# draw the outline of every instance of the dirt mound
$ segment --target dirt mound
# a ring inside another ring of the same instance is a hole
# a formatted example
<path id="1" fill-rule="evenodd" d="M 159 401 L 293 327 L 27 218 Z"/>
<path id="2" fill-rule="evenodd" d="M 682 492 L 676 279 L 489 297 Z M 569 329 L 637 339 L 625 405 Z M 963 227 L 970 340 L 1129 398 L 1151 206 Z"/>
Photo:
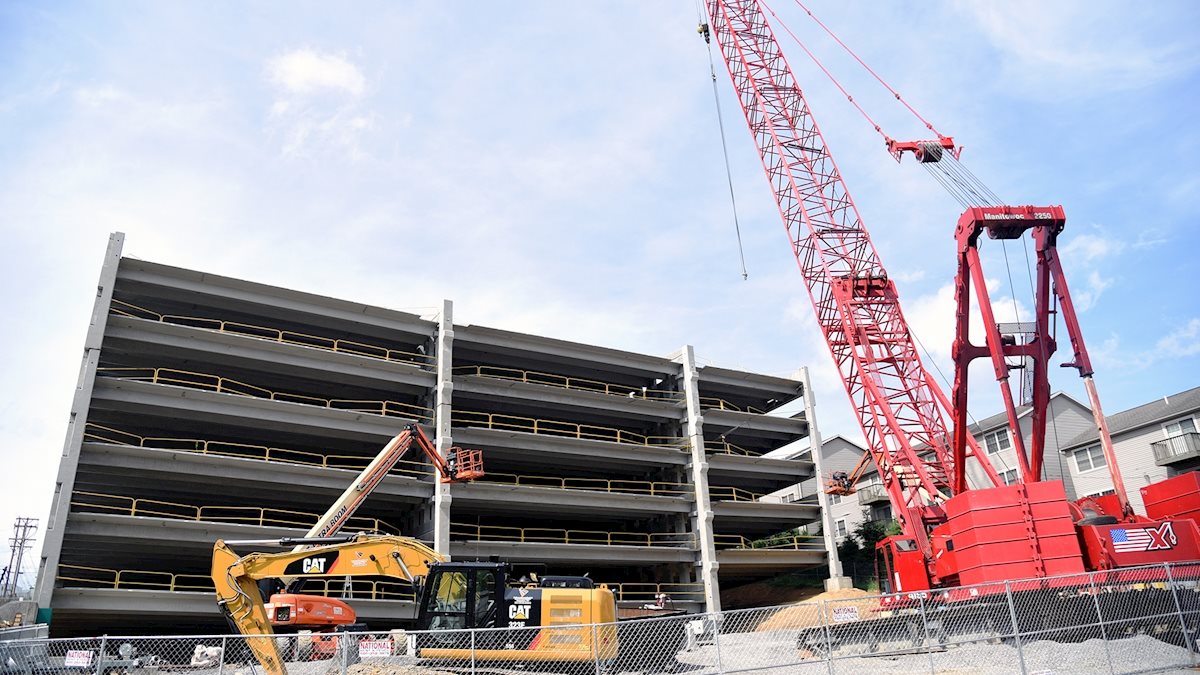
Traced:
<path id="1" fill-rule="evenodd" d="M 819 593 L 810 597 L 802 604 L 781 609 L 758 626 L 757 631 L 765 631 L 815 626 L 822 624 L 821 606 L 813 604 L 819 601 L 826 601 L 824 605 L 824 621 L 831 623 L 873 618 L 879 610 L 879 598 L 865 591 L 853 588 Z"/>
<path id="2" fill-rule="evenodd" d="M 809 602 L 824 601 L 839 601 L 843 600 L 867 597 L 877 597 L 867 591 L 856 588 L 849 588 L 822 592 L 808 599 Z"/>

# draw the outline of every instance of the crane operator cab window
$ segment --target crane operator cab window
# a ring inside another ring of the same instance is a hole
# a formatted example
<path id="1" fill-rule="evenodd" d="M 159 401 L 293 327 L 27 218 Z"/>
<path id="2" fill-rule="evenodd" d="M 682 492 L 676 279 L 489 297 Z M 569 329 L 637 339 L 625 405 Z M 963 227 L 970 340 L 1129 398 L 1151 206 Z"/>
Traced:
<path id="1" fill-rule="evenodd" d="M 885 594 L 890 594 L 895 592 L 892 581 L 893 559 L 890 547 L 882 547 L 877 548 L 876 555 L 875 573 L 880 593 Z"/>

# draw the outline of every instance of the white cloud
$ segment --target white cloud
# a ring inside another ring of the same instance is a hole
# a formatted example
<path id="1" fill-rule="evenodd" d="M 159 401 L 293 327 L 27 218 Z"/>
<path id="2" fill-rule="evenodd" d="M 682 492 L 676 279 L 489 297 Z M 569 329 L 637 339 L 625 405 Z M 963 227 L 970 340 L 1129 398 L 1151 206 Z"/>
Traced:
<path id="1" fill-rule="evenodd" d="M 356 96 L 361 95 L 365 87 L 365 78 L 355 65 L 340 55 L 318 53 L 310 49 L 299 49 L 273 58 L 267 65 L 268 78 L 274 83 L 295 94 L 308 94 L 322 90 L 337 90 L 344 91 Z"/>
<path id="2" fill-rule="evenodd" d="M 1165 356 L 1178 357 L 1188 357 L 1200 354 L 1200 318 L 1193 318 L 1161 339 L 1156 344 L 1156 356 L 1160 358 Z"/>
<path id="3" fill-rule="evenodd" d="M 1093 349 L 1091 353 L 1095 362 L 1109 369 L 1120 371 L 1137 371 L 1145 369 L 1164 359 L 1188 358 L 1200 355 L 1200 318 L 1189 318 L 1155 343 L 1153 348 L 1148 350 L 1122 349 L 1120 338 L 1117 334 L 1111 335 L 1101 343 L 1098 349 Z"/>
<path id="4" fill-rule="evenodd" d="M 1073 298 L 1076 310 L 1080 312 L 1087 311 L 1096 305 L 1104 291 L 1113 286 L 1113 279 L 1102 276 L 1098 270 L 1093 269 L 1087 275 L 1087 286 L 1081 290 L 1077 289 L 1073 294 Z"/>
<path id="5" fill-rule="evenodd" d="M 330 154 L 358 162 L 366 157 L 360 138 L 374 127 L 376 115 L 365 107 L 363 96 L 366 86 L 366 79 L 358 67 L 340 55 L 319 53 L 309 49 L 299 49 L 271 59 L 266 66 L 268 80 L 281 89 L 280 96 L 268 108 L 268 134 L 278 140 L 281 155 L 291 158 Z"/>
<path id="6" fill-rule="evenodd" d="M 1161 232 L 1157 230 L 1152 229 L 1146 231 L 1140 232 L 1137 239 L 1133 244 L 1133 248 L 1138 250 L 1156 247 L 1168 242 L 1169 238 L 1163 236 Z"/>
<path id="7" fill-rule="evenodd" d="M 75 91 L 75 98 L 77 102 L 84 106 L 94 108 L 125 98 L 125 94 L 112 85 L 105 85 L 97 87 L 81 87 Z"/>
<path id="8" fill-rule="evenodd" d="M 1172 42 L 1151 36 L 1164 34 L 1166 15 L 1148 11 L 1135 19 L 1097 3 L 1080 0 L 1062 0 L 1048 3 L 1040 0 L 1011 0 L 1004 3 L 958 2 L 957 6 L 970 16 L 1000 55 L 1003 74 L 1027 86 L 1022 89 L 1032 96 L 1062 96 L 1065 90 L 1085 90 L 1100 93 L 1145 86 L 1151 82 L 1173 78 L 1196 67 L 1195 44 Z"/>
<path id="9" fill-rule="evenodd" d="M 1101 297 L 1106 290 L 1112 287 L 1115 281 L 1114 277 L 1104 274 L 1102 270 L 1113 269 L 1110 259 L 1125 251 L 1130 246 L 1123 240 L 1105 235 L 1103 229 L 1097 227 L 1094 233 L 1075 234 L 1059 247 L 1063 266 L 1076 280 L 1082 276 L 1085 280 L 1085 285 L 1074 287 L 1072 295 L 1077 311 L 1085 312 L 1097 306 Z M 1136 250 L 1156 245 L 1154 241 L 1140 239 L 1132 245 Z"/>
<path id="10" fill-rule="evenodd" d="M 1101 234 L 1081 234 L 1072 237 L 1060 247 L 1060 252 L 1071 260 L 1079 260 L 1085 263 L 1090 263 L 1121 251 L 1125 248 L 1124 242 Z"/>
<path id="11" fill-rule="evenodd" d="M 902 301 L 906 320 L 912 331 L 928 351 L 945 371 L 945 365 L 950 363 L 951 348 L 955 337 L 957 304 L 954 295 L 954 283 L 947 283 L 933 293 Z M 997 279 L 988 279 L 987 284 L 996 321 L 1002 323 L 1031 320 L 1034 314 L 1028 307 L 1008 296 L 997 296 L 995 292 L 1001 285 Z M 982 345 L 985 340 L 982 318 L 972 294 L 970 328 L 971 342 Z"/>

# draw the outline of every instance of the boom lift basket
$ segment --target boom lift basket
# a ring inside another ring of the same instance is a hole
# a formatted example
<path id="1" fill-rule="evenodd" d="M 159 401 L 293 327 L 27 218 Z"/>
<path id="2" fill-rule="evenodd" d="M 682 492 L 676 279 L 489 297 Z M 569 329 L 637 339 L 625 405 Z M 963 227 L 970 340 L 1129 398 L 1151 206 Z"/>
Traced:
<path id="1" fill-rule="evenodd" d="M 448 465 L 451 471 L 450 475 L 441 477 L 441 482 L 448 483 L 467 482 L 484 477 L 482 451 L 477 449 L 465 449 L 458 447 L 450 447 Z"/>

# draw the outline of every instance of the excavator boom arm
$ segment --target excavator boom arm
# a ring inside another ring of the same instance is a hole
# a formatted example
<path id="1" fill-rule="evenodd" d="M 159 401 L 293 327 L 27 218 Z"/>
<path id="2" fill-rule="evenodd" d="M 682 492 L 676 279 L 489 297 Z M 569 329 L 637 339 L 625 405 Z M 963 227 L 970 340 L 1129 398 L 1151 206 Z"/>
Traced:
<path id="1" fill-rule="evenodd" d="M 247 636 L 250 648 L 269 675 L 286 675 L 286 670 L 273 640 L 258 636 L 270 636 L 273 630 L 257 585 L 258 580 L 287 577 L 298 578 L 320 578 L 354 576 L 385 576 L 416 584 L 428 575 L 430 563 L 444 562 L 446 558 L 418 540 L 409 537 L 360 535 L 341 543 L 329 544 L 330 538 L 229 542 L 235 544 L 248 544 L 286 546 L 297 544 L 306 548 L 278 553 L 254 553 L 240 557 L 221 539 L 214 545 L 211 574 L 220 605 L 240 633 Z"/>

